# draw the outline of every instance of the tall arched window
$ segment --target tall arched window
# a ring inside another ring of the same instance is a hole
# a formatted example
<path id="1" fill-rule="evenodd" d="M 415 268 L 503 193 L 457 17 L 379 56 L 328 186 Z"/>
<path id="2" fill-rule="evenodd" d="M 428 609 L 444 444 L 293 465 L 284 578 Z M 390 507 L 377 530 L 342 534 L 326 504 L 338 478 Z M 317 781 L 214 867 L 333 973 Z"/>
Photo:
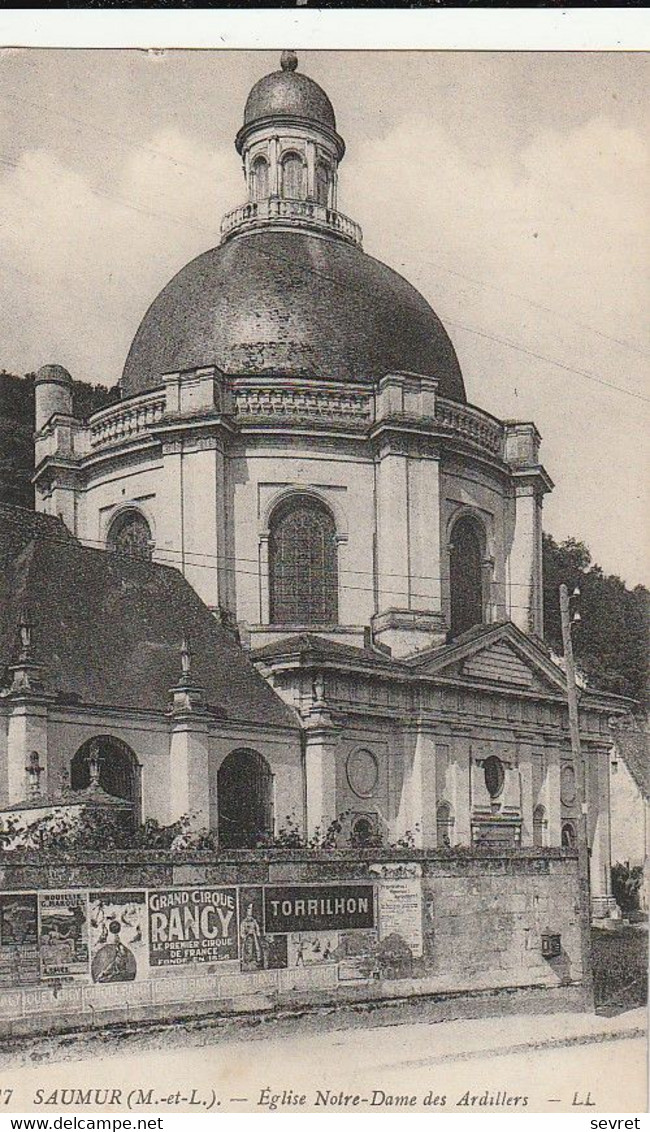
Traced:
<path id="1" fill-rule="evenodd" d="M 452 635 L 456 636 L 484 621 L 482 562 L 483 557 L 482 548 L 483 543 L 481 527 L 472 517 L 463 517 L 456 522 L 452 530 L 450 558 L 451 620 Z"/>
<path id="2" fill-rule="evenodd" d="M 143 515 L 138 511 L 134 509 L 123 512 L 117 517 L 110 526 L 107 540 L 109 548 L 118 553 L 142 559 L 151 559 L 152 551 L 152 539 L 150 527 Z"/>
<path id="3" fill-rule="evenodd" d="M 251 169 L 251 175 L 252 201 L 259 201 L 267 199 L 269 186 L 269 168 L 266 159 L 259 155 L 253 162 Z"/>
<path id="4" fill-rule="evenodd" d="M 329 204 L 330 172 L 327 165 L 323 162 L 319 162 L 316 167 L 316 199 L 319 204 L 326 206 Z"/>
<path id="5" fill-rule="evenodd" d="M 301 157 L 295 153 L 290 153 L 284 157 L 281 164 L 282 184 L 282 194 L 283 198 L 292 199 L 304 199 L 304 166 Z"/>
<path id="6" fill-rule="evenodd" d="M 536 847 L 543 847 L 545 843 L 546 814 L 544 806 L 540 805 L 535 807 L 533 814 L 533 845 Z"/>
<path id="7" fill-rule="evenodd" d="M 254 848 L 272 833 L 273 824 L 272 805 L 272 776 L 268 764 L 261 754 L 251 749 L 241 749 L 232 752 L 225 758 L 219 769 L 217 779 L 218 827 L 219 846 L 226 848 Z"/>
<path id="8" fill-rule="evenodd" d="M 269 546 L 270 615 L 272 624 L 316 625 L 335 624 L 338 618 L 338 574 L 336 532 L 334 520 L 330 512 L 318 499 L 296 496 L 277 508 L 271 519 Z"/>

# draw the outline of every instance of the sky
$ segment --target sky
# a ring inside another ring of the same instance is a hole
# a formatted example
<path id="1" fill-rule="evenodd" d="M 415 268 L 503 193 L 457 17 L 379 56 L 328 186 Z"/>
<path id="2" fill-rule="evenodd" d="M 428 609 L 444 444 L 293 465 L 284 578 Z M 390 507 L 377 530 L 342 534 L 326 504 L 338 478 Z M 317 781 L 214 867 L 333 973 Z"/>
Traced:
<path id="1" fill-rule="evenodd" d="M 469 401 L 503 419 L 534 420 L 543 438 L 542 459 L 557 487 L 545 501 L 545 529 L 559 540 L 572 536 L 588 544 L 594 560 L 632 585 L 649 582 L 648 445 L 650 330 L 650 53 L 304 51 L 298 65 L 327 90 L 348 149 L 339 176 L 339 207 L 363 226 L 365 250 L 405 275 L 426 297 L 443 321 L 458 353 Z M 245 199 L 241 166 L 233 144 L 249 89 L 259 77 L 278 66 L 277 51 L 122 51 L 1 50 L 0 54 L 0 368 L 21 374 L 56 361 L 76 378 L 111 385 L 118 380 L 136 327 L 158 291 L 190 259 L 218 243 L 221 215 Z"/>

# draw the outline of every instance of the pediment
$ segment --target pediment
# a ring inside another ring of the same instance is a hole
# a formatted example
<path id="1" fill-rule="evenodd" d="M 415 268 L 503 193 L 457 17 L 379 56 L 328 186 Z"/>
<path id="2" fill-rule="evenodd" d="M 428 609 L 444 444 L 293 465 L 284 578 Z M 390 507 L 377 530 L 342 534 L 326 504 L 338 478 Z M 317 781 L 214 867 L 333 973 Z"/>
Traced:
<path id="1" fill-rule="evenodd" d="M 427 654 L 412 658 L 410 663 L 423 674 L 447 676 L 523 691 L 554 693 L 565 692 L 565 678 L 561 669 L 551 660 L 542 647 L 511 624 L 481 629 L 466 639 L 453 643 Z"/>
<path id="2" fill-rule="evenodd" d="M 530 664 L 525 663 L 506 641 L 500 641 L 471 655 L 461 662 L 459 669 L 461 675 L 524 688 L 532 688 L 535 680 L 535 674 Z"/>

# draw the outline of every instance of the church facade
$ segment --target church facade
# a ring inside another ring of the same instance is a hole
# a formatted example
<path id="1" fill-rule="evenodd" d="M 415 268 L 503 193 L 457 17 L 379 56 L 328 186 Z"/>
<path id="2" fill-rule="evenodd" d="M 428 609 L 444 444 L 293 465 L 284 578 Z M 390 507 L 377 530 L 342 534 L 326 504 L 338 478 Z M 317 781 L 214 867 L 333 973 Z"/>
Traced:
<path id="1" fill-rule="evenodd" d="M 337 206 L 339 166 L 346 152 L 329 98 L 286 51 L 280 69 L 262 78 L 250 93 L 237 139 L 248 200 L 223 218 L 220 244 L 183 268 L 153 302 L 138 328 L 121 377 L 121 401 L 82 422 L 73 415 L 71 377 L 61 366 L 43 366 L 36 385 L 36 507 L 97 554 L 176 568 L 208 610 L 229 648 L 243 652 L 279 706 L 272 722 L 234 747 L 186 740 L 185 772 L 141 793 L 153 817 L 191 808 L 221 836 L 217 793 L 221 762 L 234 750 L 252 750 L 260 760 L 239 777 L 255 802 L 259 832 L 272 840 L 287 817 L 309 838 L 338 822 L 356 846 L 402 843 L 424 848 L 476 847 L 575 849 L 578 819 L 564 676 L 542 643 L 542 504 L 553 485 L 540 460 L 540 435 L 531 421 L 501 421 L 467 401 L 460 364 L 446 331 L 426 300 L 401 276 L 363 252 L 361 230 Z M 583 689 L 581 715 L 593 909 L 598 916 L 610 914 L 609 717 L 627 709 L 623 702 Z M 154 741 L 132 740 L 143 784 L 171 754 L 168 720 Z M 233 833 L 229 844 L 251 844 L 250 824 Z M 20 773 L 7 799 L 18 802 Z"/>

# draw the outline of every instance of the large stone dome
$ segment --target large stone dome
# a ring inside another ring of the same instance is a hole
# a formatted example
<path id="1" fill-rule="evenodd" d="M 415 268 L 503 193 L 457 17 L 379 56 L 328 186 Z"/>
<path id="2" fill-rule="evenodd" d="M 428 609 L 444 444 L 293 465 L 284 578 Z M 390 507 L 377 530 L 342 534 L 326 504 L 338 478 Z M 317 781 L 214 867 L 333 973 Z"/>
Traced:
<path id="1" fill-rule="evenodd" d="M 169 282 L 147 311 L 129 351 L 121 381 L 123 397 L 158 387 L 165 372 L 215 365 L 228 374 L 272 374 L 352 382 L 371 382 L 391 372 L 406 371 L 438 377 L 440 395 L 460 401 L 466 400 L 460 367 L 447 333 L 429 304 L 406 280 L 379 261 L 343 241 L 299 231 L 259 229 L 238 236 L 194 259 Z"/>

